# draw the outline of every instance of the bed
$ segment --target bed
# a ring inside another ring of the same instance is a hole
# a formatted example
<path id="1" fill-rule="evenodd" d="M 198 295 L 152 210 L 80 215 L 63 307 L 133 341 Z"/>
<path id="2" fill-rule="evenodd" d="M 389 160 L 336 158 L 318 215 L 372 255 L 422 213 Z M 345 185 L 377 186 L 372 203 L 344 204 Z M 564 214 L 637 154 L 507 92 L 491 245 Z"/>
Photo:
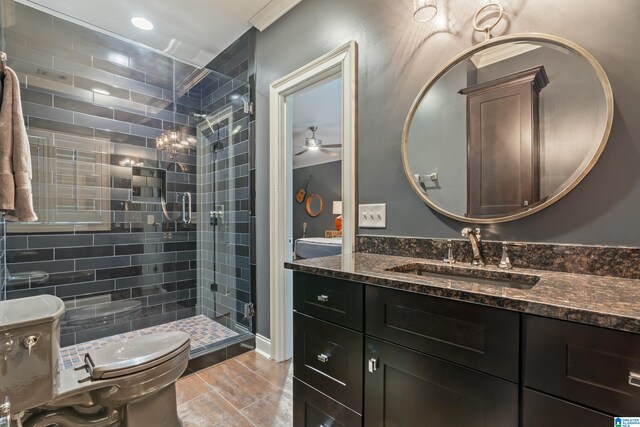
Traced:
<path id="1" fill-rule="evenodd" d="M 342 237 L 328 238 L 317 238 L 303 238 L 295 240 L 295 246 L 294 250 L 296 259 L 302 259 L 322 257 L 342 254 Z"/>

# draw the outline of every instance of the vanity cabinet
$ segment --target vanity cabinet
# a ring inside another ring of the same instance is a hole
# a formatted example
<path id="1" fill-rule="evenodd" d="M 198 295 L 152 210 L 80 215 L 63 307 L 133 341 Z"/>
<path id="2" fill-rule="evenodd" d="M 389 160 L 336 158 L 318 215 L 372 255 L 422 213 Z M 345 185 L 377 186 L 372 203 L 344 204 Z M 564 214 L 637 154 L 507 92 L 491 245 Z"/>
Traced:
<path id="1" fill-rule="evenodd" d="M 526 388 L 523 391 L 523 427 L 539 427 L 558 426 L 581 427 L 609 427 L 614 426 L 613 417 L 597 411 L 560 399 Z"/>
<path id="2" fill-rule="evenodd" d="M 353 427 L 362 425 L 364 368 L 363 363 L 364 336 L 363 332 L 364 318 L 364 284 L 294 272 L 294 291 L 293 295 L 294 313 L 293 325 L 294 339 L 294 426 L 336 426 Z"/>
<path id="3" fill-rule="evenodd" d="M 518 424 L 518 385 L 501 379 L 399 346 L 367 336 L 365 340 L 365 357 L 368 362 L 365 377 L 365 389 L 364 418 L 366 426 L 409 426 L 422 425 L 445 426 L 512 427 Z"/>
<path id="4" fill-rule="evenodd" d="M 524 378 L 524 386 L 528 388 L 615 416 L 638 416 L 640 412 L 640 335 L 558 320 L 534 316 L 525 316 L 526 344 Z M 525 397 L 525 412 L 529 403 Z M 609 417 L 609 425 L 612 425 L 613 418 Z M 594 425 L 598 417 L 594 415 Z"/>
<path id="5" fill-rule="evenodd" d="M 614 416 L 638 416 L 640 412 L 640 335 L 565 321 L 523 314 L 509 310 L 298 272 L 294 272 L 294 426 L 386 426 L 445 425 L 546 427 L 550 425 L 602 427 L 613 425 Z"/>

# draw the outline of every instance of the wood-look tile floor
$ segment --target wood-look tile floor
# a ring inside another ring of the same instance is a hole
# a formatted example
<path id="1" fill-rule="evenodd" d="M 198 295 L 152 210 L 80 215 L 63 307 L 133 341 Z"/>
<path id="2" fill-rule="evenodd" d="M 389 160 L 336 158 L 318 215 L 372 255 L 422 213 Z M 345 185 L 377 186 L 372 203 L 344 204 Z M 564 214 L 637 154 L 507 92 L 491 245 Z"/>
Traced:
<path id="1" fill-rule="evenodd" d="M 293 413 L 292 388 L 292 374 L 293 368 L 290 362 L 275 363 L 252 351 L 184 377 L 177 381 L 177 391 L 178 411 L 185 427 L 226 426 L 259 426 L 270 427 L 291 426 Z"/>

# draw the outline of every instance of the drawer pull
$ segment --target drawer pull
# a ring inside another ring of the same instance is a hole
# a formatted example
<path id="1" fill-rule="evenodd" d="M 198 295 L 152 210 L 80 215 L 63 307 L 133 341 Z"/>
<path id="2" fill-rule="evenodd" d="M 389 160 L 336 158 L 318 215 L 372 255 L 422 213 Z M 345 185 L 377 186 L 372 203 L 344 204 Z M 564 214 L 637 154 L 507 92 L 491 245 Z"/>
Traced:
<path id="1" fill-rule="evenodd" d="M 368 369 L 370 373 L 372 373 L 376 371 L 378 367 L 377 365 L 378 361 L 376 358 L 370 358 L 368 362 Z"/>
<path id="2" fill-rule="evenodd" d="M 329 298 L 327 295 L 318 295 L 317 298 L 318 301 L 323 302 L 328 302 Z"/>
<path id="3" fill-rule="evenodd" d="M 329 360 L 329 356 L 328 356 L 324 354 L 319 354 L 317 357 L 317 358 L 320 362 L 325 363 Z"/>
<path id="4" fill-rule="evenodd" d="M 629 381 L 628 379 L 629 384 L 633 386 L 640 387 L 640 373 L 629 372 Z"/>

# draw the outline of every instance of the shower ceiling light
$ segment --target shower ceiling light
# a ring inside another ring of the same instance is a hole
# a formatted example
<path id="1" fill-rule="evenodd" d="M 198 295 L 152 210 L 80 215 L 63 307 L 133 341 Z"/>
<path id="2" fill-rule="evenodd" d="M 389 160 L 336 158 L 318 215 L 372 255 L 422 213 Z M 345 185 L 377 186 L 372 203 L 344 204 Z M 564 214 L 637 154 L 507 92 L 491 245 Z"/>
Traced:
<path id="1" fill-rule="evenodd" d="M 140 29 L 145 31 L 149 31 L 153 29 L 154 27 L 152 23 L 147 19 L 142 17 L 134 17 L 131 19 L 131 23 L 136 27 Z"/>
<path id="2" fill-rule="evenodd" d="M 414 0 L 414 19 L 419 22 L 424 22 L 428 21 L 432 19 L 436 16 L 437 12 L 437 0 Z"/>

